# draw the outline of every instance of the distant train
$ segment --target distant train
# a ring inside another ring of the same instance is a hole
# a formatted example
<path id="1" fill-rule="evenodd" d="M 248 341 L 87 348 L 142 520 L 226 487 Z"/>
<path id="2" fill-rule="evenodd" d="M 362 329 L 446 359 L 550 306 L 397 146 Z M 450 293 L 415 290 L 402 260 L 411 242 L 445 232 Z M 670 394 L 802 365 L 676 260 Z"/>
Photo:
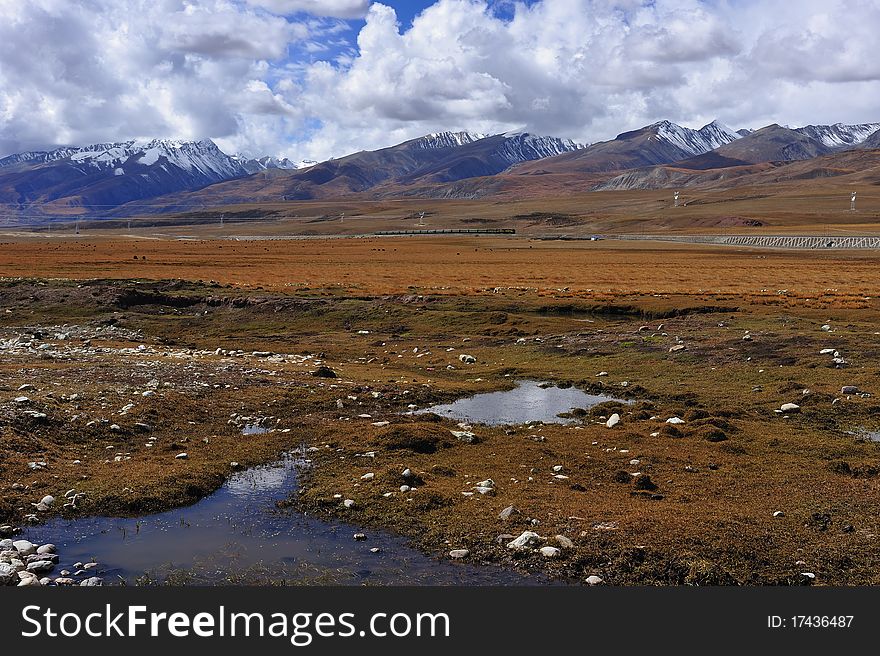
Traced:
<path id="1" fill-rule="evenodd" d="M 400 230 L 378 231 L 373 234 L 377 235 L 422 235 L 445 234 L 516 234 L 516 229 L 502 229 L 436 229 L 414 230 Z"/>

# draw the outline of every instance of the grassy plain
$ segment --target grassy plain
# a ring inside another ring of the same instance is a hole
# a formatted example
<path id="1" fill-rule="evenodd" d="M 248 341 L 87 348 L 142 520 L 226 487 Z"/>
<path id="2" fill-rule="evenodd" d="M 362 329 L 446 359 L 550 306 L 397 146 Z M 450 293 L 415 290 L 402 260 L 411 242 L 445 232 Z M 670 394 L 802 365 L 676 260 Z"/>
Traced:
<path id="1" fill-rule="evenodd" d="M 87 493 L 75 510 L 58 504 L 46 514 L 136 514 L 189 502 L 217 487 L 233 468 L 267 460 L 304 442 L 317 450 L 302 493 L 284 501 L 312 513 L 344 517 L 363 528 L 388 527 L 442 558 L 452 549 L 468 549 L 470 562 L 498 562 L 581 581 L 595 573 L 611 584 L 879 584 L 880 447 L 856 432 L 880 427 L 878 388 L 880 255 L 872 252 L 781 252 L 608 242 L 558 242 L 489 238 L 431 238 L 276 241 L 157 240 L 107 237 L 8 240 L 0 248 L 0 340 L 6 340 L 0 365 L 0 520 L 19 525 L 44 493 L 61 498 L 68 488 Z M 600 406 L 567 426 L 474 427 L 475 445 L 454 439 L 454 421 L 401 415 L 406 409 L 481 391 L 509 388 L 516 379 L 546 380 L 631 399 L 633 406 Z M 559 534 L 575 543 L 555 559 L 509 549 L 497 537 L 529 529 L 556 545 Z M 275 431 L 242 437 L 240 424 L 255 420 Z M 496 495 L 464 495 L 488 477 L 496 482 Z M 415 493 L 400 493 L 405 467 L 418 479 Z M 609 430 L 602 419 L 617 410 L 623 422 Z M 336 379 L 312 375 L 322 364 L 335 371 Z M 783 403 L 800 404 L 800 413 L 776 413 Z M 509 521 L 497 517 L 509 505 L 520 511 Z M 836 365 L 823 349 L 836 349 L 844 362 Z M 672 415 L 686 420 L 676 428 L 664 423 Z M 473 365 L 458 360 L 463 352 L 477 359 Z"/>

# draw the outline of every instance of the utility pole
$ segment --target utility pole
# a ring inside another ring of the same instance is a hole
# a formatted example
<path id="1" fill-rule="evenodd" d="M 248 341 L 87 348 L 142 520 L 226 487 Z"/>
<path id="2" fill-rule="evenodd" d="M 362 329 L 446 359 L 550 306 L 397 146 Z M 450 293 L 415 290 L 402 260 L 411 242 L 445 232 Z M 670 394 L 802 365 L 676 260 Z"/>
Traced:
<path id="1" fill-rule="evenodd" d="M 679 201 L 680 193 L 679 191 L 675 191 L 674 194 L 674 207 L 678 207 L 679 205 Z"/>
<path id="2" fill-rule="evenodd" d="M 419 212 L 419 219 L 418 226 L 423 227 L 425 226 L 424 219 L 425 213 L 426 212 L 423 211 Z"/>
<path id="3" fill-rule="evenodd" d="M 851 205 L 850 209 L 851 211 L 855 211 L 856 200 L 857 192 L 852 192 L 851 195 Z"/>

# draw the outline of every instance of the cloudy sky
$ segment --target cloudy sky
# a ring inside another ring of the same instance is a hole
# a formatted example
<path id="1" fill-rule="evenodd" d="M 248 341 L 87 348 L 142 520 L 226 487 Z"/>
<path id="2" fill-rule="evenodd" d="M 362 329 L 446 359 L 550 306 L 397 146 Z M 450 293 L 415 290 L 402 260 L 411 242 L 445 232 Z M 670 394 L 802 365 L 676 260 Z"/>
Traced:
<path id="1" fill-rule="evenodd" d="M 519 129 L 592 142 L 665 118 L 696 128 L 718 117 L 735 129 L 765 125 L 880 121 L 880 61 L 875 46 L 880 23 L 880 3 L 872 0 L 436 0 L 119 0 L 0 0 L 0 155 L 55 146 L 149 137 L 212 138 L 227 152 L 321 160 L 359 150 L 377 148 L 437 130 L 469 130 L 489 133 Z"/>

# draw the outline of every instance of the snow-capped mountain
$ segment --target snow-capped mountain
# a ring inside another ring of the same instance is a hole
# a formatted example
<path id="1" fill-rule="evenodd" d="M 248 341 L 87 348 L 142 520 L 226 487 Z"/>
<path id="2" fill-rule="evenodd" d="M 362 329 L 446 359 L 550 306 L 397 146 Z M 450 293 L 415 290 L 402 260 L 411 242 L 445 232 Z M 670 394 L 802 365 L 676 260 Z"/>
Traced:
<path id="1" fill-rule="evenodd" d="M 740 139 L 740 135 L 718 121 L 714 121 L 697 130 L 681 126 L 665 119 L 638 129 L 619 134 L 615 139 L 596 143 L 584 148 L 571 148 L 571 144 L 567 144 L 568 150 L 549 159 L 525 163 L 515 167 L 512 173 L 524 175 L 554 173 L 577 174 L 613 171 L 675 162 L 708 152 L 718 147 Z"/>
<path id="2" fill-rule="evenodd" d="M 533 135 L 526 132 L 509 132 L 502 135 L 506 139 L 497 151 L 512 165 L 527 161 L 542 159 L 585 148 L 587 146 L 575 142 L 571 140 L 554 137 Z"/>
<path id="3" fill-rule="evenodd" d="M 144 199 L 175 192 L 195 190 L 214 183 L 248 175 L 248 171 L 241 163 L 225 154 L 211 140 L 191 141 L 152 139 L 96 144 L 80 147 L 66 147 L 44 152 L 27 153 L 6 157 L 0 164 L 0 201 L 30 214 L 39 211 L 51 212 L 69 206 L 103 210 L 134 200 Z"/>
<path id="4" fill-rule="evenodd" d="M 50 151 L 31 152 L 11 155 L 0 160 L 0 167 L 19 165 L 34 165 L 64 162 L 85 172 L 89 171 L 113 169 L 116 175 L 122 175 L 126 164 L 149 166 L 155 165 L 176 167 L 208 178 L 225 179 L 243 174 L 244 170 L 238 162 L 221 151 L 211 140 L 191 141 L 164 139 L 154 139 L 94 144 L 81 147 L 63 147 Z"/>
<path id="5" fill-rule="evenodd" d="M 80 148 L 72 147 L 63 147 L 50 151 L 31 151 L 9 155 L 0 159 L 0 168 L 26 163 L 44 163 L 68 157 L 80 151 Z M 108 148 L 112 144 L 106 144 Z"/>
<path id="6" fill-rule="evenodd" d="M 295 162 L 286 157 L 282 158 L 278 158 L 270 156 L 266 156 L 258 158 L 251 158 L 238 154 L 231 157 L 242 165 L 248 173 L 256 173 L 262 171 L 273 169 L 282 170 L 296 170 L 309 167 L 318 163 L 313 160 L 303 160 Z"/>
<path id="7" fill-rule="evenodd" d="M 480 133 L 444 131 L 444 132 L 431 133 L 413 141 L 413 147 L 423 149 L 437 149 L 457 147 L 472 143 L 488 136 Z"/>
<path id="8" fill-rule="evenodd" d="M 851 125 L 838 123 L 831 125 L 810 125 L 793 130 L 815 139 L 827 147 L 832 149 L 852 147 L 862 143 L 880 129 L 880 123 L 871 123 Z"/>
<path id="9" fill-rule="evenodd" d="M 498 174 L 519 163 L 549 157 L 583 148 L 570 140 L 534 135 L 523 132 L 486 136 L 478 132 L 434 132 L 390 147 L 372 151 L 363 151 L 323 162 L 301 171 L 291 171 L 286 180 L 283 197 L 289 200 L 312 199 L 366 192 L 383 186 L 382 193 L 394 194 L 398 186 L 414 187 Z M 245 198 L 252 192 L 248 182 L 223 185 L 236 198 Z"/>
<path id="10" fill-rule="evenodd" d="M 703 154 L 740 138 L 740 135 L 728 127 L 716 120 L 704 126 L 698 130 L 683 127 L 669 121 L 662 121 L 649 126 L 655 130 L 657 140 L 662 140 L 674 146 L 686 154 L 685 157 Z"/>

